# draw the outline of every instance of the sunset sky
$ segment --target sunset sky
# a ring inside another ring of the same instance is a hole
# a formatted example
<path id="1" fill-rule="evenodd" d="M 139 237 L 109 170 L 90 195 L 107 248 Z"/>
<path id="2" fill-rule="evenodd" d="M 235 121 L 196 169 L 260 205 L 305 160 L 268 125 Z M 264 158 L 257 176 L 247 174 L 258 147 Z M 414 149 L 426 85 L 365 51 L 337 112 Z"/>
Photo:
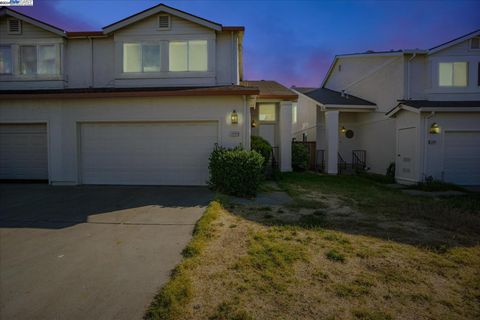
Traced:
<path id="1" fill-rule="evenodd" d="M 102 27 L 152 6 L 162 3 L 225 25 L 242 25 L 246 27 L 244 43 L 245 78 L 251 80 L 265 79 L 276 80 L 288 86 L 319 86 L 335 54 L 381 50 L 416 48 L 426 49 L 480 28 L 480 1 L 263 1 L 168 1 L 136 0 L 34 0 L 34 7 L 14 7 L 12 8 L 69 31 L 100 30 Z"/>

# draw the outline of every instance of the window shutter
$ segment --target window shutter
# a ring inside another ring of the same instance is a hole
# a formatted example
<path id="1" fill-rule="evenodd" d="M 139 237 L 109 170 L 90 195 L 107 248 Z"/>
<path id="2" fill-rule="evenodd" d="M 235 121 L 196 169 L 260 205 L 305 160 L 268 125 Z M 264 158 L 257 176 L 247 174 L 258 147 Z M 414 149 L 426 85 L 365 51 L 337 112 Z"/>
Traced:
<path id="1" fill-rule="evenodd" d="M 158 20 L 158 28 L 163 30 L 167 30 L 170 29 L 170 16 L 168 15 L 159 15 Z"/>
<path id="2" fill-rule="evenodd" d="M 8 22 L 8 34 L 21 34 L 22 32 L 22 28 L 21 21 L 17 19 L 9 19 Z"/>

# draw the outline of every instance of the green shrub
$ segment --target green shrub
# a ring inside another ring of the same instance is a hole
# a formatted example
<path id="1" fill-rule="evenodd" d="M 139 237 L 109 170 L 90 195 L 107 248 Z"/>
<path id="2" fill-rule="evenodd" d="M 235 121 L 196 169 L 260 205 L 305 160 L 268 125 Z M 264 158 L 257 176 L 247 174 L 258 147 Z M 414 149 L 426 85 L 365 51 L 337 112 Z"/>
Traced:
<path id="1" fill-rule="evenodd" d="M 292 143 L 292 168 L 297 171 L 303 171 L 307 169 L 308 169 L 308 160 L 309 156 L 307 147 L 304 145 L 300 143 Z"/>
<path id="2" fill-rule="evenodd" d="M 395 170 L 396 172 L 395 162 L 391 162 L 388 167 L 387 169 L 386 176 L 391 177 L 393 180 L 395 177 Z"/>
<path id="3" fill-rule="evenodd" d="M 210 175 L 209 184 L 211 188 L 217 191 L 232 195 L 241 196 L 255 196 L 260 185 L 264 177 L 263 169 L 264 159 L 257 151 L 247 151 L 240 147 L 228 149 L 216 145 L 214 150 L 211 154 L 209 160 L 209 167 Z"/>
<path id="4" fill-rule="evenodd" d="M 264 166 L 268 165 L 272 151 L 272 147 L 269 142 L 261 137 L 257 136 L 251 136 L 251 150 L 253 150 L 261 154 L 264 158 Z"/>

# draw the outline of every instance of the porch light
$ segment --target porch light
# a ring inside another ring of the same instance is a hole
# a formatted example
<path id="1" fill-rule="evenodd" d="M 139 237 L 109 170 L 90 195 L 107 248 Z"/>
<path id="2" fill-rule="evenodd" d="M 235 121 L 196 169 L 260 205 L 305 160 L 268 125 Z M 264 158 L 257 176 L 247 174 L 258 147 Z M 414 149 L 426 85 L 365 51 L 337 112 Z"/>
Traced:
<path id="1" fill-rule="evenodd" d="M 258 127 L 257 126 L 257 124 L 255 120 L 255 119 L 252 119 L 251 123 L 251 127 L 254 128 Z"/>
<path id="2" fill-rule="evenodd" d="M 236 111 L 237 110 L 233 110 L 233 112 L 231 114 L 231 124 L 236 124 L 234 125 L 238 124 L 238 115 Z"/>
<path id="3" fill-rule="evenodd" d="M 430 134 L 440 134 L 441 130 L 441 128 L 437 123 L 433 123 L 430 128 L 429 131 Z"/>
<path id="4" fill-rule="evenodd" d="M 345 134 L 347 130 L 346 129 L 343 125 L 341 129 L 340 128 L 341 133 Z"/>

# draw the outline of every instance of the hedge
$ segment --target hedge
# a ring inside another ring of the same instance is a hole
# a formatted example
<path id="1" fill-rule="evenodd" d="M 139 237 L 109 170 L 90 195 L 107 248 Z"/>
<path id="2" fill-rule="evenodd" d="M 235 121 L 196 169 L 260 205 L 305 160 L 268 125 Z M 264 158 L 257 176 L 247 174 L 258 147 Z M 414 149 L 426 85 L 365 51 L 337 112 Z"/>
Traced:
<path id="1" fill-rule="evenodd" d="M 247 151 L 240 147 L 228 149 L 216 145 L 209 158 L 209 167 L 210 177 L 208 182 L 210 187 L 215 190 L 224 193 L 237 196 L 246 197 L 255 196 L 260 185 L 264 177 L 263 171 L 264 157 L 255 151 Z"/>

